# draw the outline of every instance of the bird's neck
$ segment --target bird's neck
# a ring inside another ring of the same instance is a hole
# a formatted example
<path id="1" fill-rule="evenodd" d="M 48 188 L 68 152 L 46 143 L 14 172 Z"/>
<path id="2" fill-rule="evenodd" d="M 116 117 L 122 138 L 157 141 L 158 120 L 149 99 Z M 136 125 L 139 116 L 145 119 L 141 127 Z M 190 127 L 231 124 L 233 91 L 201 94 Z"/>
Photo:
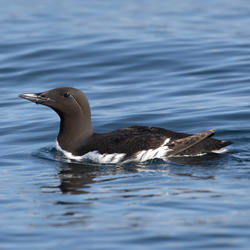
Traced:
<path id="1" fill-rule="evenodd" d="M 89 137 L 93 135 L 93 130 L 91 122 L 91 117 L 83 117 L 83 115 L 69 115 L 67 116 L 60 116 L 61 120 L 59 133 L 57 138 L 59 145 L 62 149 L 72 153 L 74 154 L 74 153 L 80 146 L 84 144 Z"/>

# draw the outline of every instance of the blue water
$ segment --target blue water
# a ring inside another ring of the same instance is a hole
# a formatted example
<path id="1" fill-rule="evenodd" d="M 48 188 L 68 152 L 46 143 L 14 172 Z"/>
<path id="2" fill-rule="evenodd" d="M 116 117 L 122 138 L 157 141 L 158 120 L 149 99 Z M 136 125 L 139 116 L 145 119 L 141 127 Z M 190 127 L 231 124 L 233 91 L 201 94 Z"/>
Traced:
<path id="1" fill-rule="evenodd" d="M 47 1 L 16 0 L 2 2 L 0 10 L 0 135 L 0 249 L 91 249 L 212 249 L 249 249 L 250 239 L 250 24 L 250 5 L 248 0 L 228 1 L 224 0 L 198 1 L 162 1 L 158 0 L 122 1 Z M 182 132 L 196 133 L 213 128 L 217 128 L 216 137 L 235 142 L 224 155 L 198 157 L 172 162 L 155 161 L 141 166 L 88 165 L 67 162 L 54 148 L 60 120 L 54 112 L 46 107 L 31 103 L 17 97 L 21 93 L 45 91 L 60 86 L 70 86 L 78 88 L 85 92 L 90 101 L 93 117 L 93 126 L 98 133 L 132 125 L 146 125 L 162 127 Z"/>

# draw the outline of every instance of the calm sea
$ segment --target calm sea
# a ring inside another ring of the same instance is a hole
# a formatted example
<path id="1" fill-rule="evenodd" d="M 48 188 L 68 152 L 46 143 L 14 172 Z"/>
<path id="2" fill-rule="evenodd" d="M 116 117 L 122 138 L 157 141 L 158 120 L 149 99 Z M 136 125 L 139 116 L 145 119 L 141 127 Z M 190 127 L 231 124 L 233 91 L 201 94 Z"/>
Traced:
<path id="1" fill-rule="evenodd" d="M 109 1 L 46 0 L 42 1 L 15 0 L 0 2 L 0 115 L 0 249 L 36 250 L 73 249 L 99 250 L 192 249 L 249 249 L 250 240 L 250 2 L 246 0 L 231 1 L 225 0 L 195 1 L 167 0 Z M 216 138 L 234 141 L 227 154 L 199 157 L 171 162 L 154 161 L 140 166 L 88 165 L 81 163 L 68 163 L 54 148 L 60 120 L 52 110 L 26 101 L 16 97 L 21 93 L 45 91 L 60 86 L 70 86 L 78 88 L 85 92 L 90 101 L 93 117 L 93 126 L 98 133 L 132 125 L 150 125 L 182 132 L 196 133 L 213 128 L 217 129 Z"/>

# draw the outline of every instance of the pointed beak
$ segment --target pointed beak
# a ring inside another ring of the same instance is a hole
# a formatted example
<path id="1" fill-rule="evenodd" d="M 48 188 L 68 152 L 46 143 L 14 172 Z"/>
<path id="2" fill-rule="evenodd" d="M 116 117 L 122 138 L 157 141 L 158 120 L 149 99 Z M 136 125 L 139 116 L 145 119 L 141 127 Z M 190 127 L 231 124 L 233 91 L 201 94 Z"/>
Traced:
<path id="1" fill-rule="evenodd" d="M 45 104 L 45 102 L 52 101 L 54 102 L 54 100 L 45 96 L 41 93 L 27 93 L 25 94 L 20 94 L 19 97 L 22 98 L 26 99 L 37 104 Z"/>

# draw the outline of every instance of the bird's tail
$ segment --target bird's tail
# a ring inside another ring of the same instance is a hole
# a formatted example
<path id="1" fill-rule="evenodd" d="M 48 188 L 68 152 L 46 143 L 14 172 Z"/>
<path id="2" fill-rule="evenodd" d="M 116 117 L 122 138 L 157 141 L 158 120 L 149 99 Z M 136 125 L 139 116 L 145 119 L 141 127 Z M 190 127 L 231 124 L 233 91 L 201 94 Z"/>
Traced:
<path id="1" fill-rule="evenodd" d="M 212 152 L 218 150 L 227 146 L 231 144 L 231 142 L 223 141 L 210 138 L 209 137 L 213 136 L 215 132 L 215 128 L 198 134 L 188 136 L 184 138 L 175 140 L 168 143 L 166 146 L 167 146 L 172 150 L 167 153 L 167 157 L 171 157 L 183 155 L 195 155 Z"/>

